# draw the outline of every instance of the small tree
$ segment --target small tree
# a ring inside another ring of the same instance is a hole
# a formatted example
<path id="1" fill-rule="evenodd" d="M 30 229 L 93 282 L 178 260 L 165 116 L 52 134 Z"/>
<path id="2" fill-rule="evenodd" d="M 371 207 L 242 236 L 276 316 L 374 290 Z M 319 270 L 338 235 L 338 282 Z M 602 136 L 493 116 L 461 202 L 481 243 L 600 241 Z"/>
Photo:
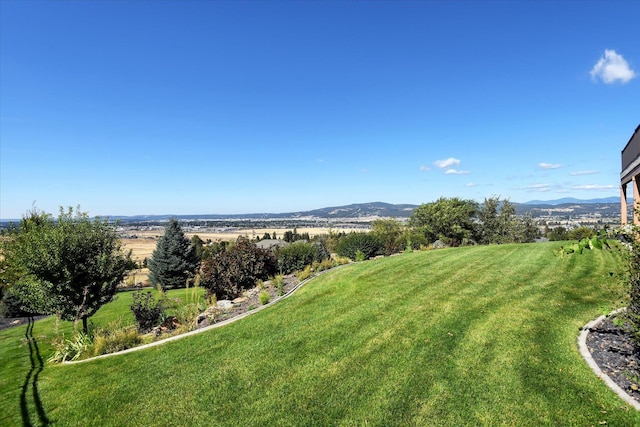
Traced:
<path id="1" fill-rule="evenodd" d="M 358 232 L 352 232 L 344 237 L 338 242 L 337 249 L 337 253 L 341 256 L 347 257 L 355 261 L 359 252 L 362 259 L 368 259 L 380 254 L 383 250 L 383 246 L 376 236 L 370 233 Z"/>
<path id="2" fill-rule="evenodd" d="M 151 258 L 148 262 L 149 270 L 149 280 L 153 286 L 161 286 L 163 290 L 180 287 L 184 287 L 188 278 L 194 273 L 197 267 L 197 263 L 196 252 L 194 247 L 186 236 L 178 223 L 175 219 L 171 219 L 165 230 L 164 234 L 158 241 Z"/>
<path id="3" fill-rule="evenodd" d="M 401 223 L 394 219 L 376 219 L 371 224 L 371 233 L 377 237 L 384 247 L 384 255 L 390 255 L 399 252 L 404 249 L 400 236 L 402 235 L 403 228 Z"/>
<path id="4" fill-rule="evenodd" d="M 475 220 L 477 216 L 478 208 L 477 203 L 471 200 L 464 200 L 456 197 L 452 198 L 445 198 L 443 197 L 434 202 L 421 205 L 414 210 L 410 219 L 410 223 L 413 227 L 421 229 L 425 236 L 430 242 L 439 239 L 452 246 L 460 246 L 465 240 L 473 237 Z"/>
<path id="5" fill-rule="evenodd" d="M 245 237 L 240 236 L 234 245 L 224 251 L 219 252 L 204 260 L 201 267 L 201 285 L 207 290 L 210 295 L 215 295 L 219 299 L 230 299 L 238 297 L 242 290 L 249 289 L 255 286 L 256 281 L 260 279 L 264 280 L 276 273 L 277 260 L 270 250 L 258 248 Z"/>
<path id="6" fill-rule="evenodd" d="M 70 208 L 65 212 L 62 208 L 56 222 L 50 215 L 33 211 L 21 221 L 20 227 L 3 243 L 3 252 L 6 262 L 6 268 L 3 273 L 14 279 L 15 289 L 20 291 L 22 300 L 30 306 L 26 307 L 31 312 L 35 311 L 58 314 L 62 319 L 76 322 L 82 320 L 84 333 L 88 332 L 87 321 L 101 306 L 113 299 L 117 285 L 121 283 L 131 262 L 131 252 L 125 255 L 113 226 L 105 219 L 90 220 L 87 214 Z"/>

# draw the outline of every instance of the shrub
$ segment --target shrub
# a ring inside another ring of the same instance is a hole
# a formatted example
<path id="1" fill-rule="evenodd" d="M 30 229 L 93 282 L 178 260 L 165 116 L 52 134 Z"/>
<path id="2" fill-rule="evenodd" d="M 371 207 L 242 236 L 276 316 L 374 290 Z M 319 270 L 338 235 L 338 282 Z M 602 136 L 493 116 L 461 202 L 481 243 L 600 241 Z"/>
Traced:
<path id="1" fill-rule="evenodd" d="M 337 252 L 340 256 L 347 257 L 355 261 L 358 251 L 362 252 L 363 259 L 368 259 L 382 253 L 382 245 L 376 236 L 369 233 L 359 232 L 353 232 L 340 240 L 337 247 Z"/>
<path id="2" fill-rule="evenodd" d="M 150 292 L 137 291 L 133 293 L 133 303 L 130 307 L 133 313 L 140 332 L 147 332 L 161 323 L 164 317 L 164 308 L 161 301 L 156 301 Z"/>
<path id="3" fill-rule="evenodd" d="M 96 356 L 120 351 L 137 346 L 143 342 L 143 337 L 140 335 L 135 326 L 123 326 L 121 321 L 111 322 L 106 328 L 99 328 L 95 330 L 91 349 L 91 353 Z"/>
<path id="4" fill-rule="evenodd" d="M 52 344 L 56 351 L 54 353 L 47 361 L 51 363 L 61 363 L 70 360 L 76 360 L 87 353 L 87 349 L 92 345 L 91 337 L 81 332 L 75 334 L 71 340 L 66 340 L 62 337 L 54 340 Z"/>
<path id="5" fill-rule="evenodd" d="M 308 278 L 313 274 L 312 267 L 311 265 L 307 265 L 303 270 L 298 270 L 295 274 L 298 279 L 298 280 L 302 281 Z"/>
<path id="6" fill-rule="evenodd" d="M 277 260 L 270 250 L 259 249 L 244 237 L 239 237 L 235 245 L 223 252 L 218 253 L 203 261 L 201 269 L 201 285 L 206 288 L 209 294 L 215 294 L 218 299 L 232 299 L 238 297 L 243 290 L 253 288 L 257 280 L 265 279 L 276 272 Z"/>
<path id="7" fill-rule="evenodd" d="M 275 287 L 277 288 L 277 295 L 280 296 L 284 295 L 284 278 L 282 274 L 277 275 L 271 279 L 271 284 Z"/>
<path id="8" fill-rule="evenodd" d="M 262 291 L 261 291 L 259 295 L 259 299 L 261 304 L 264 305 L 268 304 L 270 300 L 270 295 L 268 291 L 264 290 Z"/>
<path id="9" fill-rule="evenodd" d="M 295 242 L 288 246 L 278 250 L 278 267 L 282 273 L 287 274 L 297 270 L 302 270 L 305 266 L 310 264 L 318 258 L 318 247 L 314 244 L 303 242 Z"/>

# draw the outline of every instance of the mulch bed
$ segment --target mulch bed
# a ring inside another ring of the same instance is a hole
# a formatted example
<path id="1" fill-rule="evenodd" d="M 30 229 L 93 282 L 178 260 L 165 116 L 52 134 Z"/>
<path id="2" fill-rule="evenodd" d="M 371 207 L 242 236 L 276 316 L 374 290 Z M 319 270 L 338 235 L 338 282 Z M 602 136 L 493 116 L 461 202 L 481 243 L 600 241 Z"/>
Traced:
<path id="1" fill-rule="evenodd" d="M 633 339 L 633 334 L 629 326 L 619 326 L 614 323 L 614 318 L 608 317 L 597 326 L 589 329 L 586 341 L 587 346 L 594 360 L 601 370 L 613 380 L 619 387 L 636 400 L 640 402 L 640 348 Z"/>

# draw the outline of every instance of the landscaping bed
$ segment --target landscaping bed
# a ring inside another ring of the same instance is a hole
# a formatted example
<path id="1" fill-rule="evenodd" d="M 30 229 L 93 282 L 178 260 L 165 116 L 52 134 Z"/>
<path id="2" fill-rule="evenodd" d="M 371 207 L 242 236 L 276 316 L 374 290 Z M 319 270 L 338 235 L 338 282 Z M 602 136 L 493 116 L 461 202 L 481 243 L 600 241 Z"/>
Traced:
<path id="1" fill-rule="evenodd" d="M 633 333 L 629 326 L 616 324 L 615 318 L 609 317 L 590 329 L 586 341 L 587 347 L 593 359 L 600 369 L 607 375 L 623 390 L 640 403 L 640 348 L 633 339 Z"/>

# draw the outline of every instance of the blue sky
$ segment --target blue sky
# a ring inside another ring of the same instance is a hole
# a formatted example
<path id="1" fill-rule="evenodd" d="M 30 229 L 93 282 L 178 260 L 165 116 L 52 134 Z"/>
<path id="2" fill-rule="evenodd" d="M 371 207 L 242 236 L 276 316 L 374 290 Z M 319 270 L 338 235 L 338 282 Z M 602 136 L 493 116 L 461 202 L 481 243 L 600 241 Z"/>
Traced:
<path id="1" fill-rule="evenodd" d="M 640 1 L 581 2 L 307 1 L 0 1 L 0 218 L 19 218 L 33 206 L 56 215 L 59 206 L 78 206 L 93 215 L 178 214 L 286 212 L 373 201 L 421 204 L 452 195 L 479 201 L 494 194 L 515 201 L 618 196 L 620 153 L 640 122 Z"/>

